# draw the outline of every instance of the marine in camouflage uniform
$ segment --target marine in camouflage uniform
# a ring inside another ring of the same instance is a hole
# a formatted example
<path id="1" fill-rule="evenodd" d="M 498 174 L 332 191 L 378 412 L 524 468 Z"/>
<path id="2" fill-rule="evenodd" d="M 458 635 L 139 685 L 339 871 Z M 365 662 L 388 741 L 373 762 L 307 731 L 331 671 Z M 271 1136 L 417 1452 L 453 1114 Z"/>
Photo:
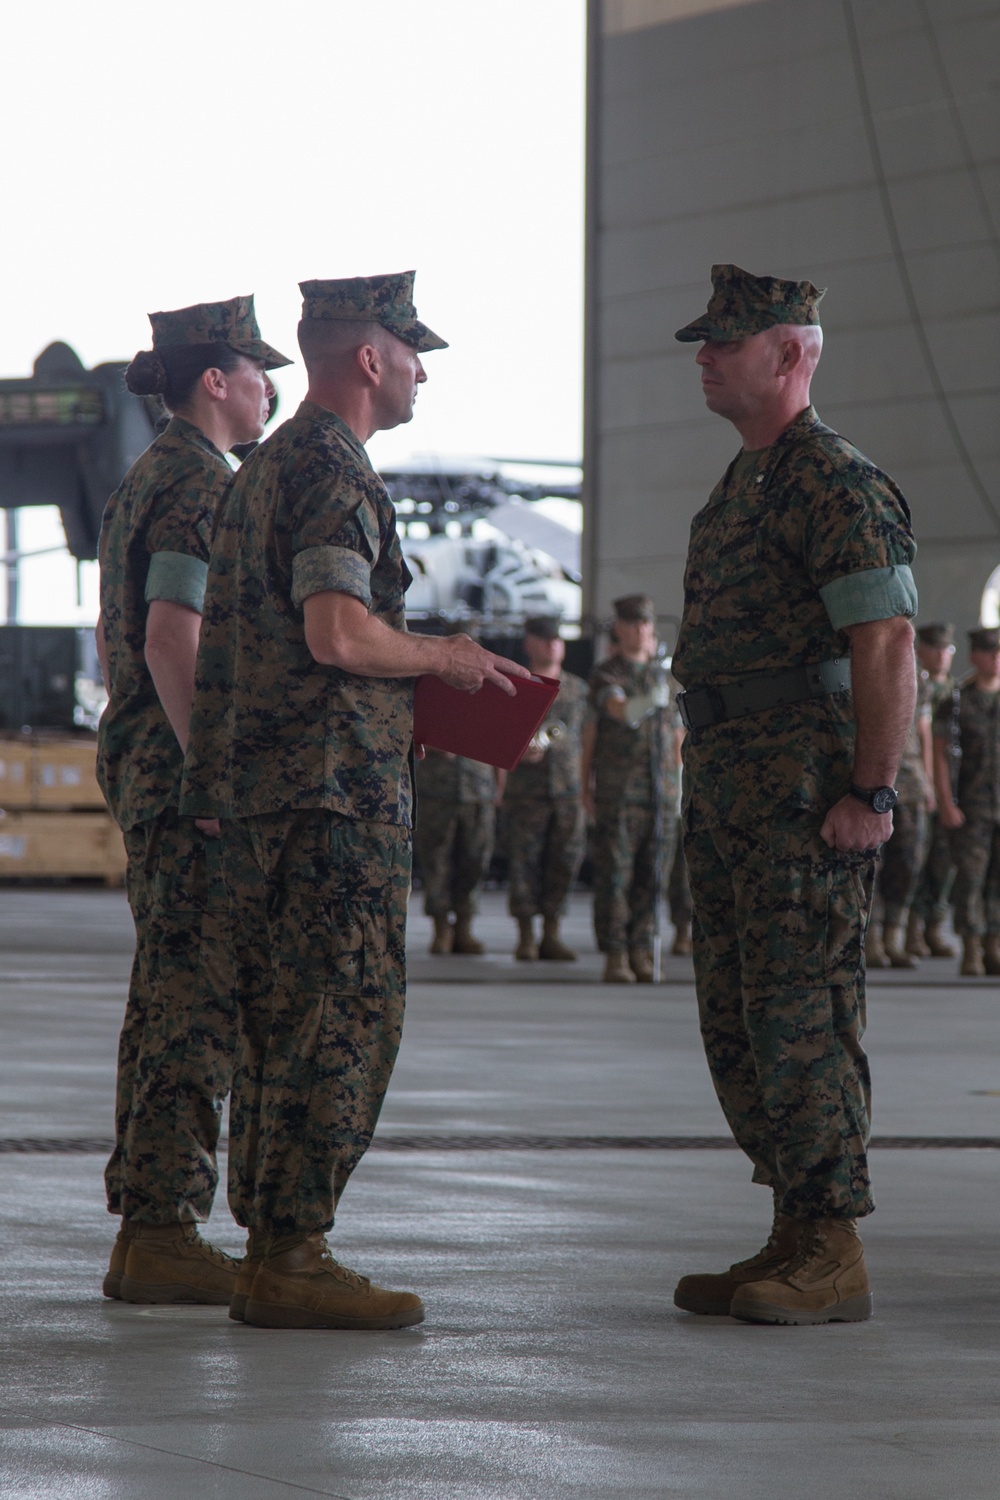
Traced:
<path id="1" fill-rule="evenodd" d="M 950 829 L 955 867 L 955 928 L 964 941 L 961 973 L 968 975 L 1000 975 L 1000 631 L 986 628 L 969 632 L 974 673 L 958 689 L 958 768 L 956 794 L 951 789 L 952 703 L 945 698 L 939 705 L 934 720 L 936 775 L 941 822 Z"/>
<path id="2" fill-rule="evenodd" d="M 202 609 L 210 544 L 217 514 L 234 474 L 223 454 L 196 423 L 178 414 L 138 460 L 106 506 L 100 541 L 101 644 L 110 697 L 99 726 L 97 772 L 109 809 L 124 832 L 127 854 L 127 892 L 136 927 L 136 949 L 119 1046 L 114 1151 L 105 1173 L 108 1209 L 124 1220 L 105 1282 L 105 1295 L 119 1297 L 136 1226 L 160 1230 L 208 1218 L 217 1184 L 216 1148 L 223 1104 L 229 1088 L 235 1032 L 230 915 L 218 838 L 208 837 L 178 811 L 184 755 L 147 663 L 150 623 L 161 603 L 197 617 Z M 244 417 L 225 427 L 234 442 L 260 437 L 272 388 L 261 371 L 289 362 L 260 340 L 251 297 L 150 315 L 154 352 L 137 355 L 125 378 L 143 391 L 151 370 L 168 393 L 172 378 L 185 385 L 214 363 L 244 368 L 261 417 L 256 427 Z M 123 1292 L 132 1300 L 173 1300 L 142 1283 L 133 1255 Z M 199 1251 L 210 1281 L 217 1280 L 209 1257 Z M 225 401 L 215 403 L 226 423 Z"/>
<path id="3" fill-rule="evenodd" d="M 569 892 L 581 865 L 585 849 L 586 823 L 582 802 L 581 769 L 582 731 L 587 708 L 587 685 L 582 679 L 561 669 L 565 650 L 556 619 L 535 616 L 525 621 L 525 647 L 530 667 L 540 675 L 559 676 L 559 691 L 520 764 L 507 776 L 503 799 L 504 842 L 508 857 L 509 909 L 520 929 L 515 957 L 522 961 L 544 960 L 573 961 L 577 955 L 560 939 L 559 924 L 565 913 Z M 541 943 L 537 941 L 533 924 L 539 914 L 543 920 Z"/>
<path id="4" fill-rule="evenodd" d="M 873 967 L 914 968 L 918 959 L 907 950 L 906 939 L 910 909 L 919 881 L 927 844 L 929 783 L 925 758 L 932 714 L 925 685 L 918 683 L 918 698 L 914 718 L 902 754 L 896 779 L 898 801 L 893 811 L 893 832 L 882 851 L 881 863 L 876 876 L 874 910 L 866 938 L 866 963 Z"/>
<path id="5" fill-rule="evenodd" d="M 666 671 L 647 649 L 640 660 L 630 660 L 618 650 L 594 668 L 589 681 L 590 726 L 585 737 L 584 776 L 592 763 L 595 822 L 593 851 L 595 935 L 599 949 L 607 955 L 605 982 L 652 982 L 656 893 L 663 890 L 672 860 L 676 824 L 670 813 L 676 802 L 678 766 Z M 631 595 L 615 601 L 616 624 L 653 626 L 653 603 L 646 595 Z M 624 705 L 624 717 L 616 717 L 616 705 Z M 660 869 L 655 869 L 658 844 Z"/>
<path id="6" fill-rule="evenodd" d="M 424 885 L 424 911 L 435 922 L 431 953 L 480 954 L 486 950 L 470 929 L 478 908 L 478 890 L 492 859 L 495 841 L 497 784 L 494 768 L 479 762 L 429 748 L 423 760 L 417 763 L 418 816 L 413 845 Z"/>
<path id="7" fill-rule="evenodd" d="M 936 809 L 929 813 L 925 859 L 912 905 L 907 938 L 907 951 L 918 957 L 954 957 L 957 951 L 945 930 L 950 915 L 950 901 L 955 872 L 950 833 L 943 825 Z M 948 623 L 934 623 L 917 628 L 917 654 L 920 667 L 918 678 L 920 687 L 929 705 L 932 720 L 942 702 L 952 700 L 955 684 L 949 669 L 954 652 L 954 627 Z"/>
<path id="8" fill-rule="evenodd" d="M 229 493 L 211 555 L 182 802 L 186 814 L 223 819 L 228 876 L 245 935 L 245 962 L 239 977 L 240 1037 L 233 1085 L 229 1194 L 235 1219 L 249 1230 L 247 1253 L 230 1312 L 252 1324 L 287 1327 L 395 1327 L 420 1321 L 424 1309 L 414 1294 L 384 1291 L 334 1261 L 324 1240 L 344 1187 L 371 1140 L 400 1042 L 405 990 L 405 919 L 410 873 L 412 699 L 414 677 L 428 671 L 472 693 L 487 679 L 509 687 L 493 656 L 464 636 L 448 640 L 406 634 L 403 597 L 409 581 L 390 498 L 367 458 L 364 442 L 373 432 L 408 421 L 424 372 L 418 353 L 447 346 L 415 316 L 412 273 L 301 283 L 304 302 L 299 338 L 310 379 L 309 398 L 243 465 Z"/>
<path id="9" fill-rule="evenodd" d="M 713 1082 L 733 1134 L 776 1201 L 772 1235 L 764 1251 L 723 1274 L 683 1277 L 674 1295 L 678 1305 L 697 1312 L 726 1312 L 753 1321 L 792 1323 L 868 1317 L 871 1303 L 855 1219 L 873 1210 L 867 1158 L 870 1112 L 869 1068 L 862 1047 L 865 1011 L 863 944 L 874 874 L 875 849 L 851 847 L 886 822 L 870 796 L 891 804 L 891 788 L 850 796 L 855 765 L 855 718 L 847 664 L 850 627 L 883 620 L 874 639 L 888 643 L 899 696 L 891 746 L 881 747 L 873 763 L 895 763 L 903 736 L 901 712 L 911 713 L 907 688 L 916 597 L 910 566 L 915 551 L 906 502 L 893 482 L 818 418 L 808 401 L 809 379 L 819 352 L 817 288 L 716 265 L 708 314 L 677 333 L 681 341 L 705 341 L 698 355 L 708 405 L 759 441 L 744 446 L 691 524 L 683 619 L 671 668 L 685 689 L 679 702 L 686 725 L 682 816 L 694 907 L 694 958 L 701 1028 Z M 860 670 L 867 708 L 888 686 L 872 694 L 867 656 Z M 747 390 L 758 392 L 754 422 L 740 403 Z M 852 642 L 858 654 L 870 631 Z"/>

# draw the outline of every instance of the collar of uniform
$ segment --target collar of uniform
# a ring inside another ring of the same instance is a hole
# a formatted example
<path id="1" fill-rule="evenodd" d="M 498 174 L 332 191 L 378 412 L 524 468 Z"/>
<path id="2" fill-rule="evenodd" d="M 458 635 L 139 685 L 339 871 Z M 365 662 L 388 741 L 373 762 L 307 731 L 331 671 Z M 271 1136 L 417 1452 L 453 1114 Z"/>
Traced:
<path id="1" fill-rule="evenodd" d="M 163 436 L 178 438 L 193 443 L 202 448 L 214 457 L 219 458 L 226 462 L 225 456 L 198 426 L 177 415 L 173 415 L 164 431 Z"/>
<path id="2" fill-rule="evenodd" d="M 337 435 L 368 468 L 372 466 L 364 446 L 358 437 L 343 419 L 334 412 L 310 400 L 304 400 L 300 405 L 296 414 L 304 417 L 308 420 L 330 429 Z"/>
<path id="3" fill-rule="evenodd" d="M 810 405 L 786 428 L 766 451 L 766 456 L 762 460 L 755 482 L 763 488 L 768 484 L 774 469 L 783 456 L 788 446 L 806 435 L 820 424 L 819 419 L 814 407 Z"/>

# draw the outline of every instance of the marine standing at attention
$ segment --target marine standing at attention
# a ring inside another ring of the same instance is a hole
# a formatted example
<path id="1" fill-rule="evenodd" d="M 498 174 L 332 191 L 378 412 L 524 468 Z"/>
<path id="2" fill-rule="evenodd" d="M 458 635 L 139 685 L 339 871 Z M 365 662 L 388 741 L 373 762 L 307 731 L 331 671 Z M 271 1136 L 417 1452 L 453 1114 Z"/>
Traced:
<path id="1" fill-rule="evenodd" d="M 473 694 L 488 680 L 510 694 L 525 669 L 492 655 L 466 636 L 434 637 L 406 633 L 403 596 L 410 580 L 398 539 L 394 508 L 364 449 L 372 434 L 408 421 L 425 372 L 419 355 L 447 345 L 418 319 L 412 300 L 413 272 L 301 283 L 304 302 L 298 336 L 310 383 L 301 407 L 243 465 L 230 491 L 211 556 L 182 806 L 194 816 L 222 818 L 227 870 L 251 958 L 239 975 L 240 1032 L 233 1086 L 229 1189 L 232 1212 L 250 1233 L 230 1316 L 267 1327 L 388 1328 L 421 1322 L 424 1310 L 417 1295 L 383 1290 L 335 1261 L 325 1244 L 339 1196 L 371 1140 L 400 1041 L 405 989 L 405 918 L 410 879 L 412 679 L 426 672 Z"/>
<path id="2" fill-rule="evenodd" d="M 428 748 L 416 771 L 419 812 L 413 843 L 424 886 L 424 910 L 434 923 L 431 954 L 481 955 L 486 947 L 472 932 L 472 922 L 478 910 L 478 889 L 488 871 L 495 844 L 499 773 L 489 765 L 461 756 Z"/>
<path id="3" fill-rule="evenodd" d="M 941 824 L 949 831 L 956 870 L 954 898 L 956 930 L 964 942 L 960 973 L 967 976 L 1000 975 L 1000 629 L 984 627 L 969 632 L 972 673 L 954 692 L 958 704 L 945 697 L 939 703 L 933 720 L 935 775 Z"/>
<path id="4" fill-rule="evenodd" d="M 677 770 L 676 737 L 670 712 L 667 672 L 656 658 L 654 602 L 646 595 L 629 595 L 614 601 L 613 651 L 592 671 L 589 682 L 590 715 L 584 729 L 582 777 L 584 805 L 594 820 L 594 923 L 598 949 L 606 954 L 604 983 L 653 982 L 656 892 L 664 886 L 672 863 Z"/>
<path id="5" fill-rule="evenodd" d="M 224 455 L 234 446 L 261 437 L 274 390 L 265 372 L 290 362 L 260 339 L 251 296 L 229 301 L 152 314 L 153 350 L 140 352 L 126 371 L 126 385 L 137 395 L 159 395 L 173 415 L 169 424 L 134 465 L 106 507 L 100 541 L 101 609 L 96 636 L 110 700 L 98 728 L 98 775 L 109 809 L 123 830 L 128 855 L 127 892 L 136 927 L 136 950 L 119 1050 L 114 1152 L 105 1171 L 108 1209 L 122 1219 L 104 1284 L 105 1296 L 143 1302 L 229 1302 L 238 1264 L 200 1238 L 194 1225 L 209 1216 L 217 1181 L 216 1144 L 231 1073 L 235 1026 L 229 906 L 222 877 L 220 841 L 178 810 L 209 551 L 217 514 L 234 476 Z"/>
<path id="6" fill-rule="evenodd" d="M 565 647 L 556 618 L 530 617 L 524 623 L 524 651 L 531 673 L 559 680 L 559 691 L 517 767 L 507 776 L 503 792 L 503 829 L 509 869 L 509 911 L 518 923 L 519 937 L 514 956 L 520 961 L 574 961 L 577 955 L 563 941 L 559 933 L 570 889 L 582 863 L 587 825 L 581 799 L 581 739 L 587 699 L 587 685 L 582 679 L 564 670 Z M 543 918 L 540 942 L 533 927 L 536 916 Z"/>
<path id="7" fill-rule="evenodd" d="M 870 1076 L 862 1045 L 864 1002 L 863 946 L 877 849 L 892 833 L 893 782 L 915 705 L 913 544 L 907 504 L 895 484 L 849 443 L 819 421 L 808 394 L 822 344 L 817 305 L 823 293 L 809 283 L 754 276 L 733 265 L 715 266 L 709 311 L 675 336 L 703 344 L 697 356 L 707 407 L 735 425 L 744 445 L 692 524 L 682 623 L 673 660 L 685 726 L 683 823 L 694 908 L 694 963 L 702 1033 L 715 1088 L 735 1138 L 774 1197 L 773 1229 L 765 1249 L 721 1274 L 684 1276 L 674 1294 L 680 1308 L 768 1323 L 818 1323 L 869 1318 L 872 1298 L 855 1220 L 873 1210 L 868 1168 Z"/>
<path id="8" fill-rule="evenodd" d="M 930 812 L 926 855 L 912 906 L 907 936 L 907 951 L 918 957 L 955 957 L 957 951 L 946 932 L 955 867 L 952 855 L 950 831 L 944 827 L 936 808 Z M 944 621 L 916 627 L 916 650 L 918 665 L 918 685 L 930 708 L 932 722 L 939 706 L 945 699 L 951 704 L 955 687 L 951 666 L 955 651 L 953 625 Z"/>

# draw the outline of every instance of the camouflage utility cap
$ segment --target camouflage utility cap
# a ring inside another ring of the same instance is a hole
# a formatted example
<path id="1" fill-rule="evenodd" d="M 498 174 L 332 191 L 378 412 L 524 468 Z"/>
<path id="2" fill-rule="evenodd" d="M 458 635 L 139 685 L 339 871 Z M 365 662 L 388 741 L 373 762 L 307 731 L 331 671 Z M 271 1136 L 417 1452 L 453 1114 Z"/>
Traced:
<path id="1" fill-rule="evenodd" d="M 916 635 L 920 644 L 931 647 L 944 647 L 954 645 L 954 626 L 949 623 L 932 623 L 916 628 Z"/>
<path id="2" fill-rule="evenodd" d="M 748 337 L 777 325 L 819 325 L 817 305 L 827 289 L 819 289 L 809 281 L 793 281 L 767 276 L 756 276 L 731 263 L 712 266 L 713 292 L 705 314 L 676 332 L 675 339 L 684 342 L 710 340 L 726 342 Z"/>
<path id="3" fill-rule="evenodd" d="M 551 641 L 560 638 L 560 628 L 558 619 L 551 617 L 530 617 L 525 620 L 524 627 L 525 634 L 544 640 Z"/>
<path id="4" fill-rule="evenodd" d="M 971 650 L 990 652 L 1000 650 L 1000 628 L 978 628 L 968 632 Z"/>
<path id="5" fill-rule="evenodd" d="M 412 298 L 415 270 L 400 273 L 338 279 L 305 281 L 299 284 L 304 299 L 302 317 L 304 321 L 319 320 L 370 322 L 375 321 L 421 353 L 446 348 L 448 344 L 418 319 Z"/>
<path id="6" fill-rule="evenodd" d="M 616 619 L 628 622 L 655 622 L 655 606 L 650 596 L 646 594 L 632 594 L 612 601 Z"/>
<path id="7" fill-rule="evenodd" d="M 173 311 L 150 313 L 149 318 L 153 332 L 153 350 L 158 351 L 172 347 L 222 343 L 250 358 L 261 360 L 266 369 L 278 368 L 293 363 L 262 339 L 254 310 L 254 299 L 251 294 L 222 302 L 199 304 Z"/>

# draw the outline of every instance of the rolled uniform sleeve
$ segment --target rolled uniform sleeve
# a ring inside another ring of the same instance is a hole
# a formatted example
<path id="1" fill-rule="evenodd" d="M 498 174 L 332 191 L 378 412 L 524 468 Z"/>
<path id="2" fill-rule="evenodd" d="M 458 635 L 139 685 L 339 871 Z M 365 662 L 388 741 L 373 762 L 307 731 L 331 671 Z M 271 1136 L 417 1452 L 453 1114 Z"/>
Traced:
<path id="1" fill-rule="evenodd" d="M 292 530 L 292 601 L 299 608 L 309 596 L 326 591 L 342 592 L 358 598 L 368 609 L 372 604 L 371 573 L 380 551 L 379 521 L 373 502 L 361 486 L 352 484 L 350 474 L 341 472 L 334 482 L 311 488 L 296 506 Z"/>
<path id="2" fill-rule="evenodd" d="M 144 592 L 146 604 L 158 600 L 180 604 L 199 613 L 203 611 L 209 556 L 217 509 L 230 477 L 222 474 L 218 483 L 210 486 L 184 478 L 157 497 L 146 535 L 146 547 L 150 556 Z"/>
<path id="3" fill-rule="evenodd" d="M 913 617 L 917 610 L 917 594 L 911 566 L 916 551 L 907 503 L 891 479 L 866 461 L 844 455 L 817 454 L 814 483 L 823 496 L 823 504 L 811 507 L 805 540 L 805 563 L 834 629 L 896 617 Z"/>
<path id="4" fill-rule="evenodd" d="M 835 579 L 819 591 L 832 625 L 838 630 L 850 625 L 901 616 L 912 618 L 917 613 L 917 594 L 911 568 L 907 565 L 894 565 L 886 568 L 869 570 Z"/>
<path id="5" fill-rule="evenodd" d="M 145 588 L 145 600 L 147 604 L 157 600 L 176 603 L 199 613 L 203 612 L 208 570 L 207 561 L 177 551 L 161 550 L 151 555 Z"/>

